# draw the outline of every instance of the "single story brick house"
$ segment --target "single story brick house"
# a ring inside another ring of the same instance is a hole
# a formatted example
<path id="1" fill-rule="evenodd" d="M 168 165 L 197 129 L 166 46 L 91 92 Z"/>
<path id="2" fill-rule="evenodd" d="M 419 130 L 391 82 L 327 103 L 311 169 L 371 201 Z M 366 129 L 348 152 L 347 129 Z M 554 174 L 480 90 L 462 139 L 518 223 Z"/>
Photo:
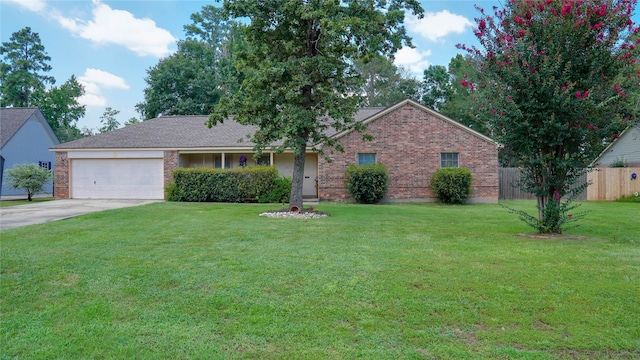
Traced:
<path id="1" fill-rule="evenodd" d="M 172 181 L 171 172 L 178 167 L 201 167 L 232 168 L 239 167 L 239 158 L 244 156 L 250 159 L 248 165 L 262 164 L 275 166 L 283 176 L 291 176 L 293 169 L 293 154 L 290 150 L 279 154 L 267 149 L 258 160 L 253 157 L 253 144 L 246 139 L 257 128 L 241 125 L 230 119 L 209 129 L 204 124 L 208 116 L 168 116 L 149 120 L 106 133 L 50 147 L 56 154 L 54 187 L 57 198 L 164 199 L 164 187 Z M 473 178 L 473 193 L 471 202 L 498 202 L 498 144 L 491 139 L 410 99 L 387 108 L 362 108 L 354 117 L 367 125 L 367 133 L 373 136 L 373 141 L 364 141 L 361 133 L 350 131 L 332 134 L 345 151 L 331 153 L 327 148 L 323 157 L 309 146 L 305 162 L 304 197 L 327 201 L 350 201 L 343 179 L 348 164 L 382 163 L 389 168 L 389 190 L 385 201 L 436 201 L 430 186 L 431 176 L 440 167 L 465 167 L 471 170 Z"/>

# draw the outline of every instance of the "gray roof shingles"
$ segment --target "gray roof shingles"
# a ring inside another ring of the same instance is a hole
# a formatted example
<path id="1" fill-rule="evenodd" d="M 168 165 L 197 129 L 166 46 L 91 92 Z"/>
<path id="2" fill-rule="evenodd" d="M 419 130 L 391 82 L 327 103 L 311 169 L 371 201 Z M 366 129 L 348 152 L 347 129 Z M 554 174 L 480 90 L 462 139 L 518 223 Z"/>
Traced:
<path id="1" fill-rule="evenodd" d="M 28 108 L 0 108 L 0 147 L 4 147 L 5 145 L 34 113 L 38 109 L 34 107 Z"/>
<path id="2" fill-rule="evenodd" d="M 247 135 L 252 135 L 258 127 L 242 125 L 230 119 L 209 129 L 205 124 L 209 116 L 193 115 L 191 116 L 171 116 L 155 118 L 109 132 L 76 140 L 51 147 L 53 150 L 64 149 L 74 150 L 87 149 L 142 149 L 146 148 L 161 149 L 229 148 L 240 148 L 253 147 L 254 144 L 247 139 Z M 384 108 L 363 108 L 354 117 L 356 121 L 362 121 L 384 110 Z"/>

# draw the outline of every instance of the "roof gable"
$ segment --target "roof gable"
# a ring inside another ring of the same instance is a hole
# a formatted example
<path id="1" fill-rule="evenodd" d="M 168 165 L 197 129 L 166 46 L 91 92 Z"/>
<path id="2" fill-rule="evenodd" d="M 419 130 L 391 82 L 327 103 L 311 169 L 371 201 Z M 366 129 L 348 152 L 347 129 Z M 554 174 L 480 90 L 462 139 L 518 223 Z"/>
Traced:
<path id="1" fill-rule="evenodd" d="M 55 143 L 59 143 L 58 139 L 53 132 L 50 126 L 38 108 L 34 107 L 23 107 L 19 108 L 0 108 L 0 147 L 4 147 L 25 124 L 30 119 L 34 117 L 41 123 L 45 130 Z"/>
<path id="2" fill-rule="evenodd" d="M 630 125 L 622 131 L 622 133 L 602 151 L 590 165 L 592 166 L 605 165 L 609 165 L 613 162 L 611 161 L 620 158 L 620 160 L 635 162 L 640 161 L 640 134 L 640 123 L 636 124 Z"/>
<path id="3" fill-rule="evenodd" d="M 365 125 L 378 119 L 385 115 L 397 110 L 406 105 L 410 105 L 415 107 L 449 123 L 454 126 L 496 146 L 500 144 L 489 137 L 462 124 L 438 112 L 428 108 L 410 99 L 406 99 L 392 106 L 377 112 L 373 113 L 368 117 L 361 120 Z M 334 135 L 335 138 L 339 138 L 355 130 L 348 130 Z"/>

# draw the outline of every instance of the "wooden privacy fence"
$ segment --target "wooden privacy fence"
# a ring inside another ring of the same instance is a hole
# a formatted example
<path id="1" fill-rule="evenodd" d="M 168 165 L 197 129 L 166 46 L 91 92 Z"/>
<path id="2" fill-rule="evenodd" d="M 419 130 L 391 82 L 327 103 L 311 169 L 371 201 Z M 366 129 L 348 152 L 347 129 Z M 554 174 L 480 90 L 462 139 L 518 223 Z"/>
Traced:
<path id="1" fill-rule="evenodd" d="M 587 201 L 613 201 L 624 195 L 630 195 L 636 192 L 640 192 L 640 168 L 637 167 L 633 168 L 599 168 L 588 174 L 588 181 L 591 183 L 587 190 Z M 634 172 L 636 175 L 636 179 L 631 179 Z"/>
<path id="2" fill-rule="evenodd" d="M 534 195 L 522 190 L 519 185 L 521 174 L 520 168 L 499 168 L 499 200 L 528 200 L 537 198 Z M 579 195 L 574 201 L 587 201 L 587 196 L 586 192 L 589 191 L 589 189 Z M 578 182 L 578 184 L 584 184 L 587 180 L 587 176 L 585 174 Z"/>
<path id="3" fill-rule="evenodd" d="M 590 173 L 586 174 L 578 183 L 583 185 L 586 180 L 590 183 L 586 191 L 579 195 L 576 201 L 613 201 L 625 195 L 630 195 L 636 192 L 640 193 L 640 168 L 599 168 Z M 536 199 L 533 195 L 524 191 L 518 186 L 521 174 L 519 168 L 499 168 L 499 200 L 513 200 Z M 634 172 L 636 175 L 636 179 L 631 179 Z"/>

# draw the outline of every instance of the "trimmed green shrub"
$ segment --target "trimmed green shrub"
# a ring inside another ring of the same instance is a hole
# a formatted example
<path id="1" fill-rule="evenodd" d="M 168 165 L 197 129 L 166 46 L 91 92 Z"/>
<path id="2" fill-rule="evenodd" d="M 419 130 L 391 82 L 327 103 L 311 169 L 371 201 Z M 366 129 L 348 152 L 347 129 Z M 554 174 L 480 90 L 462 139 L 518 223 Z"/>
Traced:
<path id="1" fill-rule="evenodd" d="M 345 184 L 349 193 L 357 203 L 377 203 L 384 197 L 388 189 L 388 170 L 383 164 L 367 165 L 355 165 L 353 164 L 348 166 L 345 177 Z"/>
<path id="2" fill-rule="evenodd" d="M 287 203 L 289 202 L 292 184 L 291 178 L 280 177 L 275 180 L 274 185 L 271 191 L 266 195 L 258 198 L 258 202 L 263 203 Z"/>
<path id="3" fill-rule="evenodd" d="M 197 202 L 257 202 L 260 198 L 270 194 L 279 176 L 277 168 L 269 166 L 258 166 L 249 168 L 227 169 L 199 168 L 179 168 L 173 171 L 174 185 L 167 187 L 167 200 L 174 201 Z"/>
<path id="4" fill-rule="evenodd" d="M 465 168 L 444 168 L 436 171 L 433 176 L 431 182 L 431 187 L 438 198 L 445 204 L 462 204 L 470 197 L 471 193 L 472 174 L 470 170 Z"/>

